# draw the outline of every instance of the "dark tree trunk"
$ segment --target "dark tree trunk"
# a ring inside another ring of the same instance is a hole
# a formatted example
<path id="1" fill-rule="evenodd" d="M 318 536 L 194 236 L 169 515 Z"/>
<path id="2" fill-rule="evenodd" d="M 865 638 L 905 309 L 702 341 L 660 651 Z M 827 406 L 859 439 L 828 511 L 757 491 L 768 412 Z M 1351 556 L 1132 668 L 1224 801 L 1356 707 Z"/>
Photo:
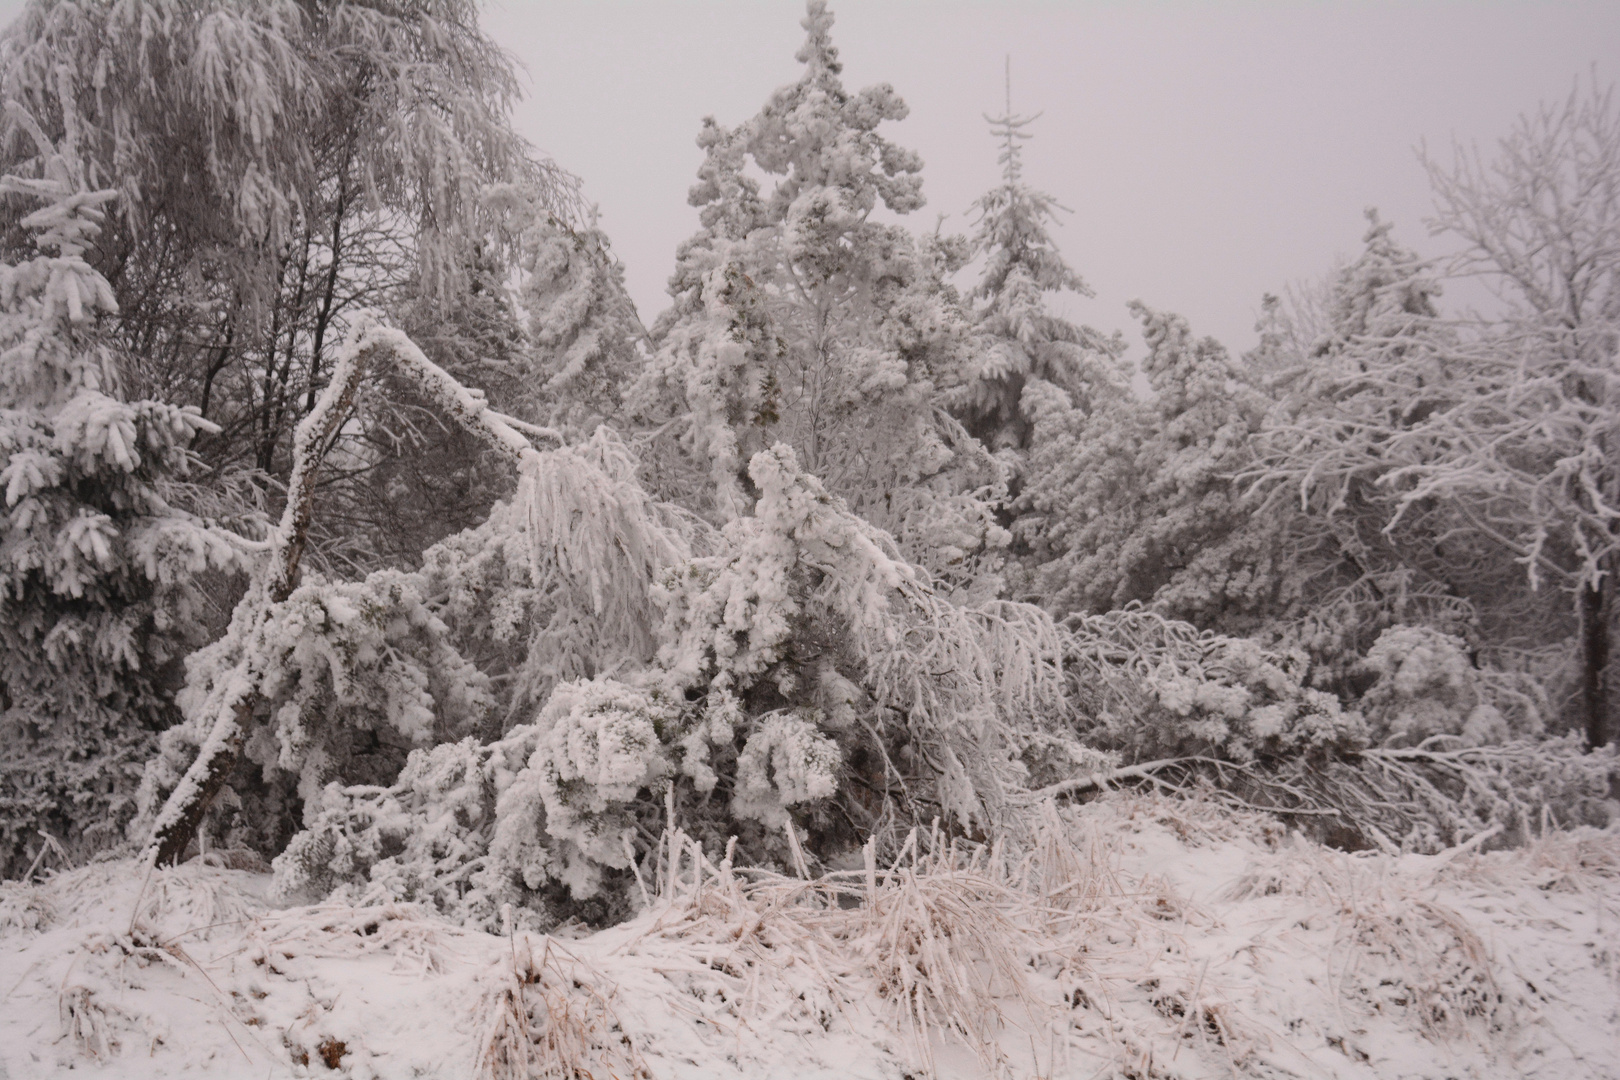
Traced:
<path id="1" fill-rule="evenodd" d="M 210 758 L 206 775 L 182 813 L 163 818 L 149 843 L 155 865 L 162 866 L 178 865 L 184 858 L 201 825 L 203 816 L 235 767 L 251 720 L 254 701 L 251 697 L 233 708 L 235 729 L 223 750 Z"/>
<path id="2" fill-rule="evenodd" d="M 1610 621 L 1612 613 L 1613 573 L 1604 575 L 1597 587 L 1583 586 L 1580 597 L 1580 615 L 1582 698 L 1583 716 L 1588 744 L 1594 748 L 1606 745 L 1609 740 L 1607 670 L 1611 652 Z"/>

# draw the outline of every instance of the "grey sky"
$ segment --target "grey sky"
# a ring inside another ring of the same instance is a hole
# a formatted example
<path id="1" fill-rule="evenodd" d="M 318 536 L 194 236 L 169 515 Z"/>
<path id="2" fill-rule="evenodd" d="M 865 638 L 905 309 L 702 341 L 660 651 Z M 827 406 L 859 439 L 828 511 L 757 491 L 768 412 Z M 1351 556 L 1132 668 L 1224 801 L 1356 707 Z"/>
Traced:
<path id="1" fill-rule="evenodd" d="M 1026 152 L 1028 178 L 1075 211 L 1057 234 L 1065 254 L 1099 295 L 1065 305 L 1071 316 L 1139 340 L 1123 304 L 1133 298 L 1186 314 L 1197 332 L 1215 334 L 1236 351 L 1249 347 L 1259 297 L 1357 252 L 1368 204 L 1396 222 L 1396 236 L 1427 254 L 1440 250 L 1421 225 L 1430 205 L 1426 178 L 1413 153 L 1421 138 L 1448 155 L 1451 137 L 1492 141 L 1522 112 L 1565 94 L 1596 65 L 1600 81 L 1615 81 L 1620 53 L 1620 3 L 1089 3 L 832 0 L 847 87 L 890 82 L 911 105 L 911 116 L 885 132 L 923 155 L 929 206 L 910 218 L 920 230 L 946 212 L 946 229 L 966 230 L 969 203 L 997 180 L 996 151 L 981 116 L 1001 109 L 1003 56 L 1012 55 L 1014 110 L 1044 112 Z M 677 243 L 697 227 L 684 196 L 702 157 L 692 141 L 705 114 L 731 125 L 755 113 L 773 88 L 797 77 L 803 3 L 588 0 L 492 0 L 485 26 L 526 65 L 533 92 L 517 118 L 524 133 L 581 177 L 626 268 L 632 293 L 648 322 L 666 305 L 663 289 Z"/>

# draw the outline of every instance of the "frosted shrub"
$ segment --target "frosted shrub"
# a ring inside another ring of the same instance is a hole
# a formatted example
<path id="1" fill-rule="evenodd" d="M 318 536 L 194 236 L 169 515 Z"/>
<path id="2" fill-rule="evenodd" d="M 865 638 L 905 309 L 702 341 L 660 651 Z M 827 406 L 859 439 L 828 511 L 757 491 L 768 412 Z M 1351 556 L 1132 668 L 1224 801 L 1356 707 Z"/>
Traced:
<path id="1" fill-rule="evenodd" d="M 1272 653 L 1253 640 L 1200 632 L 1194 627 L 1133 607 L 1103 615 L 1071 618 L 1070 671 L 1086 720 L 1080 725 L 1082 738 L 1144 757 L 1201 754 L 1244 763 L 1264 757 L 1321 756 L 1331 751 L 1353 750 L 1366 744 L 1366 726 L 1359 713 L 1344 710 L 1336 697 L 1304 685 L 1306 660 L 1300 655 Z"/>
<path id="2" fill-rule="evenodd" d="M 563 884 L 576 902 L 599 894 L 603 868 L 629 869 L 638 806 L 655 807 L 657 801 L 637 800 L 670 771 L 658 728 L 671 732 L 675 712 L 629 685 L 601 679 L 560 683 L 535 723 L 519 726 L 498 741 L 481 745 L 472 738 L 413 751 L 396 781 L 387 788 L 330 784 L 306 808 L 307 826 L 276 861 L 277 886 L 284 896 L 323 896 L 338 888 L 352 899 L 421 900 L 466 921 L 494 928 L 503 903 L 546 909 L 541 891 Z"/>
<path id="3" fill-rule="evenodd" d="M 273 784 L 279 776 L 295 777 L 299 796 L 312 804 L 328 781 L 373 782 L 390 780 L 409 749 L 486 730 L 495 704 L 486 678 L 446 641 L 446 627 L 425 605 L 416 575 L 380 570 L 361 582 L 307 581 L 251 629 L 242 628 L 188 658 L 188 683 L 177 698 L 187 722 L 164 733 L 159 756 L 149 764 L 140 794 L 143 823 L 155 815 L 206 737 L 207 725 L 233 702 L 257 698 L 252 725 L 244 734 L 244 753 Z M 252 813 L 236 813 L 219 827 L 240 833 L 231 839 L 260 846 L 274 842 L 274 822 Z"/>
<path id="4" fill-rule="evenodd" d="M 1427 627 L 1395 625 L 1380 634 L 1359 667 L 1377 679 L 1363 695 L 1359 705 L 1372 726 L 1374 737 L 1389 745 L 1411 745 L 1435 735 L 1459 735 L 1465 744 L 1474 746 L 1507 741 L 1510 737 L 1540 733 L 1539 716 L 1515 715 L 1519 722 L 1513 726 L 1495 702 L 1486 676 L 1470 658 L 1464 640 Z"/>
<path id="5" fill-rule="evenodd" d="M 576 898 L 593 897 L 598 887 L 597 865 L 627 870 L 631 863 L 637 793 L 655 787 L 671 770 L 660 740 L 659 729 L 670 730 L 677 711 L 628 686 L 606 679 L 560 684 L 542 710 L 536 725 L 547 733 L 527 765 L 545 810 L 545 829 L 558 856 L 560 875 Z M 495 851 L 496 858 L 508 858 L 506 821 L 514 809 L 503 797 Z"/>
<path id="6" fill-rule="evenodd" d="M 493 743 L 484 745 L 470 738 L 412 752 L 394 784 L 387 787 L 329 785 L 305 806 L 306 826 L 274 861 L 276 893 L 285 899 L 322 897 L 333 893 L 351 900 L 399 900 L 425 903 L 460 920 L 493 929 L 499 925 L 500 903 L 525 900 L 521 890 L 511 888 L 510 875 L 482 871 L 496 824 L 496 799 L 512 786 L 541 737 L 538 729 L 530 724 Z M 545 878 L 535 874 L 536 887 Z"/>
<path id="7" fill-rule="evenodd" d="M 838 746 L 818 730 L 819 713 L 779 713 L 761 717 L 738 758 L 735 791 L 732 802 L 733 813 L 740 818 L 751 818 L 780 830 L 791 822 L 785 808 L 809 800 L 830 797 L 836 791 L 840 754 Z"/>

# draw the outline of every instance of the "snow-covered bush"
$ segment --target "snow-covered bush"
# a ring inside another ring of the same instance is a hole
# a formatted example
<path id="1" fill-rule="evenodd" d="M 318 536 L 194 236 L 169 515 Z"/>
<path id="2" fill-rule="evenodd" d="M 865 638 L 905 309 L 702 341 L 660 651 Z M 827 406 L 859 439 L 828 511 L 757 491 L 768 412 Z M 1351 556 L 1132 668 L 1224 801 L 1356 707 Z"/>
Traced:
<path id="1" fill-rule="evenodd" d="M 750 463 L 756 512 L 728 524 L 714 553 L 665 570 L 650 594 L 664 611 L 654 662 L 625 675 L 558 682 L 532 722 L 483 747 L 417 749 L 393 786 L 331 786 L 310 804 L 306 828 L 277 865 L 286 888 L 386 897 L 431 896 L 442 909 L 487 924 L 504 902 L 556 914 L 564 904 L 600 898 L 607 912 L 624 912 L 635 899 L 637 864 L 654 858 L 666 797 L 680 801 L 683 826 L 722 845 L 733 835 L 742 838 L 739 858 L 786 864 L 805 833 L 817 858 L 857 846 L 867 834 L 939 814 L 986 829 L 1010 822 L 1008 800 L 1036 771 L 1041 779 L 1088 756 L 1064 735 L 1060 640 L 1054 626 L 1038 609 L 1001 602 L 962 609 L 936 596 L 923 572 L 895 557 L 892 540 L 857 517 L 799 468 L 792 450 L 779 444 Z"/>
<path id="2" fill-rule="evenodd" d="M 1420 626 L 1395 626 L 1381 633 L 1360 666 L 1362 672 L 1376 679 L 1361 697 L 1358 705 L 1372 727 L 1372 736 L 1387 745 L 1414 745 L 1433 735 L 1459 735 L 1466 745 L 1483 745 L 1541 733 L 1541 718 L 1538 712 L 1517 708 L 1506 713 L 1499 707 L 1490 677 L 1469 654 L 1466 643 L 1458 637 Z"/>
<path id="3" fill-rule="evenodd" d="M 656 787 L 669 770 L 661 737 L 671 731 L 676 710 L 627 685 L 600 679 L 559 684 L 538 719 L 487 745 L 468 739 L 413 751 L 395 783 L 386 787 L 332 784 L 306 804 L 306 827 L 275 861 L 277 890 L 285 896 L 325 896 L 337 890 L 350 899 L 423 901 L 464 921 L 495 928 L 505 903 L 535 910 L 534 918 L 550 915 L 544 893 L 561 900 L 560 884 L 576 902 L 597 896 L 605 869 L 626 870 L 630 867 L 638 791 Z"/>
<path id="4" fill-rule="evenodd" d="M 394 783 L 384 787 L 332 783 L 305 804 L 305 827 L 274 861 L 276 893 L 285 898 L 336 896 L 354 901 L 396 900 L 424 903 L 465 923 L 496 928 L 502 903 L 525 903 L 525 894 L 510 887 L 514 874 L 483 873 L 497 820 L 496 802 L 524 769 L 542 734 L 530 724 L 491 744 L 471 738 L 413 751 Z"/>
<path id="5" fill-rule="evenodd" d="M 1067 658 L 1082 719 L 1079 730 L 1082 738 L 1097 745 L 1120 748 L 1139 758 L 1199 754 L 1244 763 L 1260 758 L 1324 757 L 1366 746 L 1366 725 L 1359 713 L 1345 710 L 1335 696 L 1307 686 L 1305 657 L 1268 651 L 1254 640 L 1212 634 L 1134 606 L 1104 615 L 1071 618 Z"/>
<path id="6" fill-rule="evenodd" d="M 187 721 L 163 734 L 160 753 L 148 766 L 140 793 L 143 825 L 157 814 L 198 752 L 216 716 L 244 701 L 253 702 L 251 723 L 243 734 L 243 752 L 273 787 L 284 775 L 309 804 L 330 780 L 373 784 L 392 780 L 410 749 L 489 732 L 495 706 L 486 678 L 446 641 L 446 626 L 425 606 L 415 575 L 381 570 L 361 582 L 307 581 L 247 630 L 233 624 L 233 633 L 188 657 L 188 681 L 176 700 Z M 278 838 L 275 808 L 241 802 L 249 797 L 245 788 L 227 799 L 215 827 L 227 843 L 274 848 Z"/>
<path id="7" fill-rule="evenodd" d="M 910 747 L 911 765 L 937 808 L 965 823 L 993 819 L 1002 796 L 1022 784 L 1021 747 L 1025 738 L 1062 727 L 1064 710 L 1060 639 L 1049 618 L 1033 607 L 996 601 L 969 607 L 940 598 L 925 572 L 899 558 L 889 537 L 855 515 L 814 478 L 800 471 L 793 450 L 780 444 L 753 457 L 749 476 L 760 495 L 753 515 L 727 525 L 721 554 L 696 561 L 662 585 L 666 617 L 660 663 L 687 692 L 734 694 L 755 717 L 786 707 L 810 709 L 798 717 L 818 716 L 826 735 L 850 748 L 862 733 L 881 742 L 896 737 Z M 874 779 L 886 788 L 892 765 L 885 764 Z M 820 768 L 807 760 L 804 776 Z"/>
<path id="8" fill-rule="evenodd" d="M 819 713 L 778 712 L 759 717 L 738 758 L 732 811 L 739 819 L 751 818 L 777 830 L 789 826 L 788 806 L 812 800 L 827 798 L 835 794 L 841 754 L 837 744 L 821 732 Z"/>
<path id="9" fill-rule="evenodd" d="M 594 897 L 600 886 L 600 867 L 628 869 L 634 855 L 635 807 L 638 791 L 656 788 L 672 769 L 663 752 L 659 729 L 669 733 L 679 710 L 626 685 L 608 680 L 559 684 L 535 723 L 546 735 L 529 762 L 527 771 L 502 798 L 492 857 L 496 864 L 533 861 L 522 843 L 512 843 L 512 819 L 533 817 L 533 801 L 516 793 L 532 787 L 544 805 L 544 831 L 549 838 L 554 876 L 565 882 L 576 899 Z"/>

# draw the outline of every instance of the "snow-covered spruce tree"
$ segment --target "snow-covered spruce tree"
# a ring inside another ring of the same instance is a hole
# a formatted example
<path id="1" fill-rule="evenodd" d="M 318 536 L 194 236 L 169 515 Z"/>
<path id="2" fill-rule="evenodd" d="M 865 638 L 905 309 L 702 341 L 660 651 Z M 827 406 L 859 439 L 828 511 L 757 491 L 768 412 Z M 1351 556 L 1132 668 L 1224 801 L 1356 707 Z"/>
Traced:
<path id="1" fill-rule="evenodd" d="M 675 304 L 656 326 L 657 353 L 633 397 L 634 409 L 649 422 L 676 419 L 683 446 L 708 472 L 716 492 L 712 512 L 719 522 L 747 511 L 753 500 L 746 467 L 754 454 L 780 440 L 793 446 L 799 462 L 860 514 L 897 536 L 909 557 L 962 584 L 976 577 L 980 560 L 1006 541 L 990 513 L 1002 476 L 988 454 L 944 409 L 945 394 L 965 381 L 974 347 L 968 319 L 945 277 L 965 261 L 966 245 L 956 239 L 915 238 L 902 228 L 872 220 L 878 204 L 900 215 L 921 207 L 921 160 L 878 133 L 881 122 L 904 118 L 907 107 L 887 84 L 852 93 L 843 88 L 827 7 L 817 0 L 808 7 L 801 79 L 776 91 L 759 114 L 731 130 L 707 120 L 699 140 L 707 155 L 689 199 L 701 209 L 702 231 L 682 245 L 670 287 Z M 751 165 L 776 182 L 767 194 L 746 170 Z"/>
<path id="2" fill-rule="evenodd" d="M 534 199 L 526 204 L 532 221 L 522 233 L 519 248 L 523 275 L 519 301 L 528 314 L 529 347 L 541 384 L 531 389 L 530 420 L 586 437 L 600 424 L 617 418 L 625 390 L 639 374 L 644 362 L 640 349 L 647 335 L 625 287 L 623 267 L 613 254 L 606 234 L 595 226 L 571 228 Z"/>
<path id="3" fill-rule="evenodd" d="M 1242 535 L 1251 517 L 1234 477 L 1250 460 L 1249 440 L 1265 417 L 1267 401 L 1219 343 L 1210 338 L 1194 339 L 1183 317 L 1151 310 L 1138 302 L 1131 309 L 1142 320 L 1149 353 L 1143 363 L 1153 394 L 1151 400 L 1119 399 L 1089 416 L 1076 409 L 1045 425 L 1031 455 L 1026 495 L 1030 510 L 1027 525 L 1047 606 L 1055 612 L 1103 612 L 1135 601 L 1156 603 L 1168 613 L 1211 627 L 1269 604 L 1275 570 L 1264 547 Z"/>
<path id="4" fill-rule="evenodd" d="M 1026 129 L 1036 117 L 1016 116 L 1011 110 L 1009 73 L 1008 105 L 1002 117 L 987 118 L 1001 147 L 1002 182 L 975 203 L 979 217 L 973 241 L 973 252 L 986 260 L 982 276 L 970 295 L 976 329 L 990 340 L 982 343 L 968 381 L 952 394 L 953 408 L 971 434 L 994 452 L 1011 458 L 1015 494 L 1038 423 L 1073 408 L 1086 415 L 1128 394 L 1128 383 L 1116 363 L 1124 342 L 1070 322 L 1048 311 L 1048 294 L 1069 292 L 1088 298 L 1095 293 L 1064 260 L 1049 232 L 1061 207 L 1053 197 L 1029 186 L 1022 177 L 1022 143 L 1032 137 Z"/>
<path id="5" fill-rule="evenodd" d="M 54 146 L 23 107 L 7 103 L 8 134 L 31 140 L 33 159 L 14 158 L 0 188 L 34 244 L 32 258 L 0 266 L 0 613 L 0 874 L 18 873 L 48 835 L 77 857 L 121 839 L 142 765 L 175 715 L 170 700 L 175 660 L 200 643 L 192 638 L 202 604 L 194 581 L 203 571 L 235 571 L 245 543 L 170 505 L 174 487 L 193 463 L 188 447 L 199 433 L 214 429 L 193 410 L 154 400 L 126 401 L 119 392 L 131 363 L 109 333 L 117 305 L 107 281 L 85 261 L 116 190 L 91 190 L 77 152 L 78 125 L 69 104 L 64 141 Z"/>

